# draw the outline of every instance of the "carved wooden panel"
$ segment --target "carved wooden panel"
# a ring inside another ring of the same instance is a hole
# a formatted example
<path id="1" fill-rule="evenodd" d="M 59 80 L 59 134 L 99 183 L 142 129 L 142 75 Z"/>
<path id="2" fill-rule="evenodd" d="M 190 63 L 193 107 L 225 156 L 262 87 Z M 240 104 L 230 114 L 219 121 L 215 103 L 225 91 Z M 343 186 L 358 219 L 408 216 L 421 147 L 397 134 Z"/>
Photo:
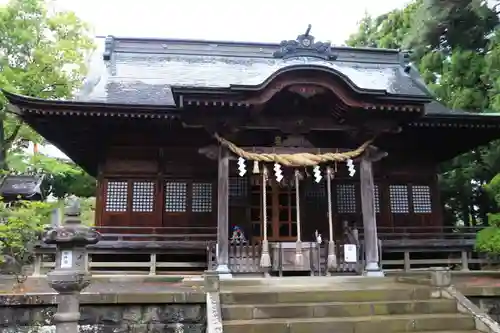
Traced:
<path id="1" fill-rule="evenodd" d="M 191 207 L 191 211 L 195 213 L 205 213 L 212 212 L 212 200 L 213 196 L 212 189 L 212 183 L 193 183 L 192 186 Z"/>
<path id="2" fill-rule="evenodd" d="M 356 186 L 353 184 L 336 184 L 336 195 L 337 213 L 356 213 L 357 209 L 357 197 Z"/>
<path id="3" fill-rule="evenodd" d="M 171 181 L 166 181 L 164 189 L 165 203 L 165 212 L 171 212 L 178 213 L 187 211 L 187 182 Z"/>
<path id="4" fill-rule="evenodd" d="M 432 213 L 431 191 L 429 186 L 421 185 L 412 185 L 412 194 L 413 212 L 417 214 L 422 213 Z"/>
<path id="5" fill-rule="evenodd" d="M 107 183 L 106 194 L 105 211 L 114 213 L 119 212 L 126 212 L 128 207 L 128 181 L 108 181 Z"/>
<path id="6" fill-rule="evenodd" d="M 409 213 L 409 207 L 408 186 L 406 185 L 390 185 L 389 188 L 391 213 L 396 214 L 405 214 Z"/>

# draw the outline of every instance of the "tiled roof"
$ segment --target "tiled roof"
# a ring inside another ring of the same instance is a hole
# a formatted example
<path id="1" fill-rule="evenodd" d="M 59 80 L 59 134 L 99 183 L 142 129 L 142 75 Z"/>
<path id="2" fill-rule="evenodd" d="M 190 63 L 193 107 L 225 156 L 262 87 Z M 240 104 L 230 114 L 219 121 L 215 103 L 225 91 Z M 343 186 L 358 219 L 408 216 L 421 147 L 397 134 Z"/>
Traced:
<path id="1" fill-rule="evenodd" d="M 300 56 L 283 59 L 274 57 L 273 53 L 281 49 L 279 44 L 257 44 L 225 42 L 108 38 L 99 40 L 99 47 L 92 58 L 89 75 L 76 99 L 81 101 L 98 102 L 116 104 L 174 105 L 171 87 L 227 88 L 240 85 L 250 86 L 261 84 L 277 71 L 295 66 L 305 66 L 331 72 L 335 75 L 342 77 L 360 92 L 373 93 L 397 97 L 407 97 L 424 98 L 429 96 L 427 90 L 415 78 L 415 73 L 405 73 L 406 62 L 403 53 L 393 50 L 360 49 L 343 47 L 332 47 L 331 52 L 335 54 L 335 60 L 325 60 L 318 57 Z"/>

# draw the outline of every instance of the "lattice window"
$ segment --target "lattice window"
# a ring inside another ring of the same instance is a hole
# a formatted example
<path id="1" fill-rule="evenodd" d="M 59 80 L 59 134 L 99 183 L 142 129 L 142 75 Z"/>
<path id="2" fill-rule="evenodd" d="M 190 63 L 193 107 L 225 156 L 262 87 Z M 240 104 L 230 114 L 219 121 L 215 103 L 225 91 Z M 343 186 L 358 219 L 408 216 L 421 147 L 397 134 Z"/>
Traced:
<path id="1" fill-rule="evenodd" d="M 379 187 L 378 185 L 374 185 L 374 208 L 376 213 L 380 213 L 380 196 Z"/>
<path id="2" fill-rule="evenodd" d="M 356 199 L 356 188 L 354 184 L 338 184 L 336 187 L 337 201 L 336 199 L 338 213 L 356 213 L 357 208 Z"/>
<path id="3" fill-rule="evenodd" d="M 191 208 L 192 212 L 212 212 L 212 183 L 192 183 L 192 203 Z"/>
<path id="4" fill-rule="evenodd" d="M 229 196 L 232 197 L 246 197 L 248 194 L 248 179 L 243 177 L 230 177 L 229 180 Z"/>
<path id="5" fill-rule="evenodd" d="M 407 185 L 390 185 L 389 189 L 390 193 L 390 202 L 391 212 L 396 214 L 403 213 L 409 213 L 409 206 L 408 189 Z"/>
<path id="6" fill-rule="evenodd" d="M 431 191 L 429 186 L 416 185 L 412 187 L 412 193 L 413 213 L 432 213 Z"/>
<path id="7" fill-rule="evenodd" d="M 165 212 L 186 212 L 187 208 L 187 184 L 184 182 L 165 182 Z"/>
<path id="8" fill-rule="evenodd" d="M 317 183 L 311 180 L 309 180 L 305 182 L 305 197 L 310 198 L 321 198 L 326 196 L 326 181 L 322 181 L 319 183 Z"/>
<path id="9" fill-rule="evenodd" d="M 137 181 L 132 184 L 132 212 L 153 212 L 154 210 L 155 187 L 155 183 L 150 181 Z"/>
<path id="10" fill-rule="evenodd" d="M 106 197 L 105 210 L 108 212 L 127 212 L 128 190 L 128 183 L 125 181 L 108 181 L 107 184 Z"/>

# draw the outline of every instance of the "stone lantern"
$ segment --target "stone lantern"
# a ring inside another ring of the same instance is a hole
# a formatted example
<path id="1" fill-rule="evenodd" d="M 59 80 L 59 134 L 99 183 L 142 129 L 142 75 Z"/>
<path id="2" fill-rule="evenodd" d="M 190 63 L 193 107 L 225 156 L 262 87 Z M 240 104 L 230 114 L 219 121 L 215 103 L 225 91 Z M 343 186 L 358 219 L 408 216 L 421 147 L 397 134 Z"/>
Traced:
<path id="1" fill-rule="evenodd" d="M 70 198 L 70 203 L 65 209 L 65 217 L 62 225 L 51 229 L 45 232 L 43 236 L 43 241 L 47 244 L 56 244 L 56 254 L 55 269 L 47 275 L 48 283 L 53 289 L 59 293 L 58 304 L 58 309 L 53 318 L 56 326 L 56 333 L 74 333 L 78 332 L 78 322 L 80 318 L 79 303 L 78 294 L 90 284 L 90 275 L 88 269 L 88 257 L 86 247 L 90 244 L 96 244 L 100 238 L 100 234 L 93 229 L 81 224 L 80 213 L 80 206 L 79 201 L 75 198 Z"/>

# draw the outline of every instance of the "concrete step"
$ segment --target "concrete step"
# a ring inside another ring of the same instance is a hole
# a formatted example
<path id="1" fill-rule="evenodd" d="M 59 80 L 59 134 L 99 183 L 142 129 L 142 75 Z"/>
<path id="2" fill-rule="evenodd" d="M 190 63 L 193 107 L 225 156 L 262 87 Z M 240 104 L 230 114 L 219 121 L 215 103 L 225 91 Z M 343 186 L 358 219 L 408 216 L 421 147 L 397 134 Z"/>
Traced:
<path id="1" fill-rule="evenodd" d="M 368 333 L 379 332 L 394 333 L 427 331 L 475 331 L 475 324 L 473 319 L 469 316 L 458 314 L 410 314 L 408 315 L 389 315 L 354 317 L 335 317 L 313 318 L 292 318 L 270 319 L 236 320 L 224 321 L 224 333 L 266 333 L 270 332 L 275 333 L 329 333 L 333 332 L 340 333 Z"/>
<path id="2" fill-rule="evenodd" d="M 307 318 L 340 317 L 369 316 L 399 314 L 418 314 L 457 313 L 457 307 L 455 301 L 444 299 L 434 299 L 436 300 L 396 301 L 362 302 L 325 302 L 321 303 L 263 304 L 223 305 L 222 312 L 222 318 L 225 320 L 244 320 L 259 319 L 282 318 Z"/>
<path id="3" fill-rule="evenodd" d="M 370 289 L 332 290 L 289 290 L 269 292 L 269 290 L 248 292 L 243 291 L 225 292 L 221 292 L 221 303 L 225 305 L 236 304 L 270 304 L 293 303 L 309 303 L 332 302 L 362 302 L 385 301 L 420 300 L 425 300 L 430 298 L 431 289 L 424 287 L 408 287 L 396 289 Z"/>

